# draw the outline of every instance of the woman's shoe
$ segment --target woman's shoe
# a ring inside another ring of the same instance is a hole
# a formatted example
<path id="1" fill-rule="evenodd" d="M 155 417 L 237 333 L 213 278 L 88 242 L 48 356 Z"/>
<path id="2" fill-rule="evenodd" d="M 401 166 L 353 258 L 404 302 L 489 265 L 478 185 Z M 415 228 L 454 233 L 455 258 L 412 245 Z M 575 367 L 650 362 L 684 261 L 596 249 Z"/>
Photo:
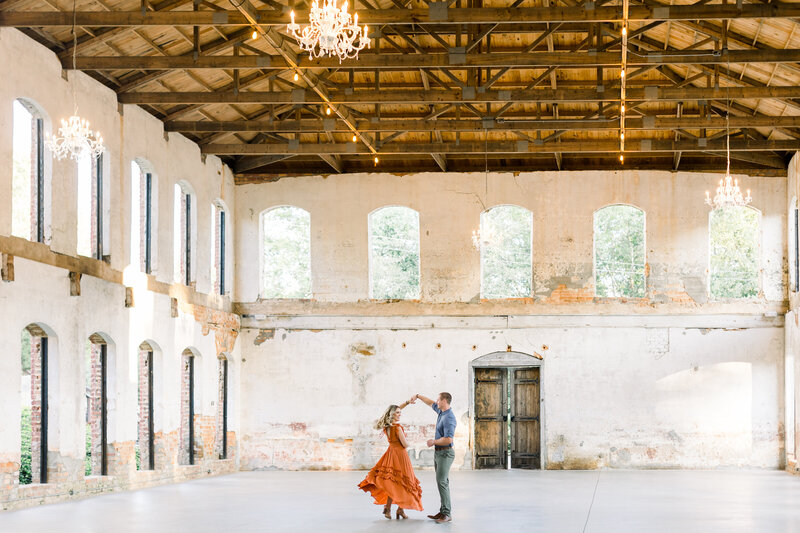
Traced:
<path id="1" fill-rule="evenodd" d="M 388 505 L 384 507 L 383 515 L 388 519 L 391 519 L 391 505 Z"/>
<path id="2" fill-rule="evenodd" d="M 398 507 L 397 511 L 396 512 L 396 519 L 408 519 L 407 515 L 405 514 L 403 509 Z"/>

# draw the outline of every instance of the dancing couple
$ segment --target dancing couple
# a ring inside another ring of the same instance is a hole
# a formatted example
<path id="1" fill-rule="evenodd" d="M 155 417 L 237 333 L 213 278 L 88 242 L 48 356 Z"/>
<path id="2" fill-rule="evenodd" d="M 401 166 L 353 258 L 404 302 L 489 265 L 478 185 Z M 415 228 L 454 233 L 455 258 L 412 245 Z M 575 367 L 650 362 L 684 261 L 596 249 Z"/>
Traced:
<path id="1" fill-rule="evenodd" d="M 384 505 L 383 515 L 391 520 L 391 503 L 397 504 L 396 519 L 407 519 L 404 509 L 422 510 L 420 484 L 414 473 L 412 465 L 406 449 L 408 445 L 403 427 L 398 423 L 403 408 L 419 399 L 433 409 L 438 415 L 435 431 L 435 438 L 427 440 L 427 447 L 435 447 L 434 464 L 441 503 L 439 513 L 427 516 L 438 523 L 452 522 L 449 483 L 449 471 L 454 459 L 453 441 L 456 424 L 456 419 L 450 407 L 452 396 L 448 393 L 442 392 L 435 401 L 419 394 L 413 396 L 401 405 L 390 405 L 375 425 L 376 429 L 383 431 L 390 443 L 387 450 L 359 485 L 360 490 L 371 493 L 377 505 Z"/>

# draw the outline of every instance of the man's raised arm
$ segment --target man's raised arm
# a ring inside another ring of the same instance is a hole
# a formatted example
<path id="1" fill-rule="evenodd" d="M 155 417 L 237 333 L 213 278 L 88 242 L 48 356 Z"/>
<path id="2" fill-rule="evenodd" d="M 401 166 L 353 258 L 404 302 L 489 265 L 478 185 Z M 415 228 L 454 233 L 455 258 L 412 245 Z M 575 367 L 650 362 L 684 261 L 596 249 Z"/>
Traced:
<path id="1" fill-rule="evenodd" d="M 434 401 L 422 395 L 416 393 L 415 397 L 420 400 L 424 402 L 426 405 L 431 406 L 433 405 Z"/>

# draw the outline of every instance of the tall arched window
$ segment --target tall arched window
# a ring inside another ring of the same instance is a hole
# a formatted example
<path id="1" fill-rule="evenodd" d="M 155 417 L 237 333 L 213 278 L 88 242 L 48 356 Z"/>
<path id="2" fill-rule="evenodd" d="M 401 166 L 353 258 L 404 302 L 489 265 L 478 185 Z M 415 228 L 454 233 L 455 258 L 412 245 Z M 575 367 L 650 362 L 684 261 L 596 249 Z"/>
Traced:
<path id="1" fill-rule="evenodd" d="M 48 176 L 49 168 L 44 143 L 46 123 L 44 115 L 35 104 L 26 99 L 16 99 L 13 103 L 12 208 L 12 235 L 38 242 L 47 242 L 49 238 L 49 203 L 50 181 Z"/>
<path id="2" fill-rule="evenodd" d="M 78 182 L 77 241 L 77 250 L 78 254 L 101 260 L 110 254 L 108 223 L 110 219 L 110 200 L 109 173 L 110 168 L 108 155 L 104 152 L 95 158 L 88 154 L 82 155 L 77 164 Z"/>
<path id="3" fill-rule="evenodd" d="M 528 209 L 512 205 L 501 205 L 489 209 L 480 214 L 481 298 L 493 299 L 500 298 L 523 298 L 532 296 L 532 213 Z"/>
<path id="4" fill-rule="evenodd" d="M 195 246 L 197 235 L 197 204 L 195 195 L 193 190 L 187 182 L 181 181 L 175 185 L 174 212 L 175 216 L 174 223 L 174 263 L 176 279 L 188 286 L 192 286 L 194 282 L 196 269 L 195 264 L 196 253 Z"/>
<path id="5" fill-rule="evenodd" d="M 419 213 L 413 209 L 400 206 L 390 206 L 373 211 L 369 216 L 369 247 L 370 297 L 377 299 L 415 299 L 420 297 L 420 250 Z"/>
<path id="6" fill-rule="evenodd" d="M 185 465 L 194 465 L 197 449 L 202 446 L 202 440 L 197 438 L 195 431 L 195 421 L 197 412 L 198 394 L 199 352 L 193 348 L 186 348 L 182 353 L 182 362 L 183 366 L 181 388 L 181 443 L 179 455 L 179 463 Z"/>
<path id="7" fill-rule="evenodd" d="M 646 289 L 645 276 L 645 213 L 638 208 L 626 205 L 611 205 L 598 210 L 594 215 L 594 236 L 595 290 L 598 297 L 623 297 L 640 298 L 645 296 Z"/>
<path id="8" fill-rule="evenodd" d="M 145 160 L 138 159 L 131 162 L 131 261 L 133 265 L 138 265 L 140 271 L 149 274 L 155 271 L 157 220 L 157 195 L 156 178 L 151 165 Z"/>
<path id="9" fill-rule="evenodd" d="M 161 378 L 156 372 L 157 362 L 157 357 L 160 357 L 160 351 L 154 341 L 145 341 L 140 344 L 138 350 L 138 426 L 136 446 L 136 454 L 137 470 L 156 470 L 155 454 L 156 444 L 155 421 L 156 413 L 155 409 L 156 403 L 156 380 Z"/>
<path id="10" fill-rule="evenodd" d="M 49 443 L 49 435 L 59 432 L 52 414 L 57 405 L 54 401 L 58 383 L 51 384 L 55 376 L 53 370 L 53 346 L 55 338 L 39 324 L 30 324 L 21 331 L 21 365 L 22 373 L 21 416 L 20 424 L 21 432 L 21 453 L 19 479 L 19 485 L 48 482 L 48 449 L 57 449 L 57 443 Z"/>
<path id="11" fill-rule="evenodd" d="M 109 398 L 113 398 L 112 390 L 113 384 L 113 355 L 110 349 L 111 343 L 106 335 L 99 333 L 94 333 L 86 340 L 85 353 L 86 364 L 85 373 L 86 424 L 86 443 L 85 476 L 104 476 L 109 475 Z"/>
<path id="12" fill-rule="evenodd" d="M 310 214 L 302 209 L 290 206 L 283 206 L 270 209 L 261 214 L 262 255 L 261 298 L 311 298 L 310 222 Z"/>
<path id="13" fill-rule="evenodd" d="M 714 298 L 754 298 L 759 294 L 760 240 L 760 212 L 750 207 L 729 207 L 711 211 L 709 225 L 710 248 L 709 253 L 709 293 Z"/>
<path id="14" fill-rule="evenodd" d="M 211 256 L 213 261 L 212 268 L 212 278 L 214 281 L 214 289 L 217 294 L 224 295 L 228 292 L 228 285 L 226 282 L 228 275 L 227 263 L 226 259 L 228 248 L 228 241 L 227 237 L 229 230 L 229 225 L 228 212 L 222 201 L 218 199 L 211 205 L 212 226 L 213 230 Z"/>

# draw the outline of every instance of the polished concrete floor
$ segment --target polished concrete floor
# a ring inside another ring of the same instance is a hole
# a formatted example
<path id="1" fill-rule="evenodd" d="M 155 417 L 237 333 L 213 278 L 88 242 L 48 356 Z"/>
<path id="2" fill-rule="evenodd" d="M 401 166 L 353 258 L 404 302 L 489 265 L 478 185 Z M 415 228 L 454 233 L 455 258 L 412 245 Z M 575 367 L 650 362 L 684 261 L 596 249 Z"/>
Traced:
<path id="1" fill-rule="evenodd" d="M 437 526 L 424 515 L 438 511 L 438 496 L 432 471 L 417 472 L 423 487 L 424 512 L 409 512 L 409 521 L 386 520 L 368 496 L 355 488 L 365 472 L 250 472 L 12 512 L 0 513 L 0 533 L 63 532 L 184 532 L 201 533 L 265 532 L 433 532 L 438 531 L 496 533 L 525 532 L 577 533 L 670 532 L 780 533 L 800 531 L 800 478 L 778 471 L 468 471 L 451 473 L 454 522 Z"/>

